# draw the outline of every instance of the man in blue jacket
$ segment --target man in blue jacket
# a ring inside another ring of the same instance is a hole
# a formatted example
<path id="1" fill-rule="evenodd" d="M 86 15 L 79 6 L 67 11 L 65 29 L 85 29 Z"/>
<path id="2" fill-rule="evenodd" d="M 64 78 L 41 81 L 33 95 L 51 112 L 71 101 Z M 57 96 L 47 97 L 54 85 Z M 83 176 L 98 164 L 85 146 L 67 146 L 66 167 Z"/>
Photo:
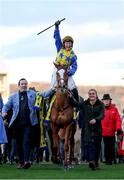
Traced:
<path id="1" fill-rule="evenodd" d="M 24 78 L 23 78 L 19 80 L 18 85 L 19 91 L 10 96 L 7 103 L 3 106 L 2 112 L 2 116 L 5 117 L 7 116 L 7 113 L 11 108 L 13 112 L 12 117 L 9 124 L 13 130 L 13 134 L 16 139 L 17 143 L 19 160 L 19 164 L 18 168 L 22 168 L 27 169 L 31 166 L 29 162 L 30 150 L 31 132 L 32 126 L 38 124 L 38 119 L 36 111 L 33 107 L 35 102 L 36 92 L 32 90 L 28 90 L 27 87 L 28 87 L 28 83 L 26 79 Z"/>

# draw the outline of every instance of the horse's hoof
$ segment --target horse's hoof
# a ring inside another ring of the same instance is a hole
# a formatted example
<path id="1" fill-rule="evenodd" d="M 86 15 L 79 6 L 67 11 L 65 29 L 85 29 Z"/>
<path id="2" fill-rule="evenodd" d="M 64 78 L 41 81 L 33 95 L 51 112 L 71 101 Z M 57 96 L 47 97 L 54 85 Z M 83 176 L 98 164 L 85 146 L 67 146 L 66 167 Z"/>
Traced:
<path id="1" fill-rule="evenodd" d="M 63 165 L 63 163 L 61 162 L 58 164 L 61 168 Z"/>
<path id="2" fill-rule="evenodd" d="M 67 167 L 64 167 L 64 168 L 65 173 L 68 169 Z"/>
<path id="3" fill-rule="evenodd" d="M 69 165 L 68 167 L 69 169 L 73 169 L 75 167 L 73 165 Z"/>
<path id="4" fill-rule="evenodd" d="M 69 166 L 68 165 L 64 165 L 64 171 L 65 171 L 69 170 Z"/>

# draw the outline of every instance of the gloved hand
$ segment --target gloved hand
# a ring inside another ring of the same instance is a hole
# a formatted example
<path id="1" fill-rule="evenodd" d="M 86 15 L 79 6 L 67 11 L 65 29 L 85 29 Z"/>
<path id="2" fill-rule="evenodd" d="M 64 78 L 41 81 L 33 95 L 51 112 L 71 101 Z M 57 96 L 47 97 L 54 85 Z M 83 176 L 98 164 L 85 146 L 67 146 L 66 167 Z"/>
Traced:
<path id="1" fill-rule="evenodd" d="M 60 25 L 60 21 L 59 20 L 55 22 L 55 26 L 56 28 Z"/>
<path id="2" fill-rule="evenodd" d="M 117 135 L 119 135 L 123 132 L 121 130 L 117 130 Z"/>

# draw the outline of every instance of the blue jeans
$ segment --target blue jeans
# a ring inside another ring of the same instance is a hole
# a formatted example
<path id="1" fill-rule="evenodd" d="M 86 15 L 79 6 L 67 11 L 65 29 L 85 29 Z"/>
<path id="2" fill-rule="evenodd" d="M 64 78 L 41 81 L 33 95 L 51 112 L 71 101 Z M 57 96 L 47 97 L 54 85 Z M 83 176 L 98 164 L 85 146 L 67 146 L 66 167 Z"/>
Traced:
<path id="1" fill-rule="evenodd" d="M 12 138 L 11 142 L 11 146 L 10 157 L 10 161 L 13 161 L 15 156 L 16 158 L 17 156 L 17 146 L 16 139 L 14 138 Z"/>
<path id="2" fill-rule="evenodd" d="M 31 126 L 16 126 L 14 129 L 14 135 L 16 139 L 17 145 L 18 154 L 19 158 L 19 161 L 22 165 L 25 162 L 29 162 L 30 157 L 31 145 Z"/>

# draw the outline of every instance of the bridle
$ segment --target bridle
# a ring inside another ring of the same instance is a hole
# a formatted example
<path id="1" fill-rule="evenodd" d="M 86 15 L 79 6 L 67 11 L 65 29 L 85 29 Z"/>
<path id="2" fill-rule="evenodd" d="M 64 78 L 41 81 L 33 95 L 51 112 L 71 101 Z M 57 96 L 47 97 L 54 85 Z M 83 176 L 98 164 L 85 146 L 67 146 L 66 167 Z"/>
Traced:
<path id="1" fill-rule="evenodd" d="M 58 90 L 59 90 L 64 93 L 66 93 L 68 90 L 68 77 L 67 73 L 66 75 L 67 71 L 66 69 L 61 69 L 56 71 L 58 72 L 56 73 L 57 75 L 57 86 Z M 66 76 L 66 80 L 65 78 Z"/>

